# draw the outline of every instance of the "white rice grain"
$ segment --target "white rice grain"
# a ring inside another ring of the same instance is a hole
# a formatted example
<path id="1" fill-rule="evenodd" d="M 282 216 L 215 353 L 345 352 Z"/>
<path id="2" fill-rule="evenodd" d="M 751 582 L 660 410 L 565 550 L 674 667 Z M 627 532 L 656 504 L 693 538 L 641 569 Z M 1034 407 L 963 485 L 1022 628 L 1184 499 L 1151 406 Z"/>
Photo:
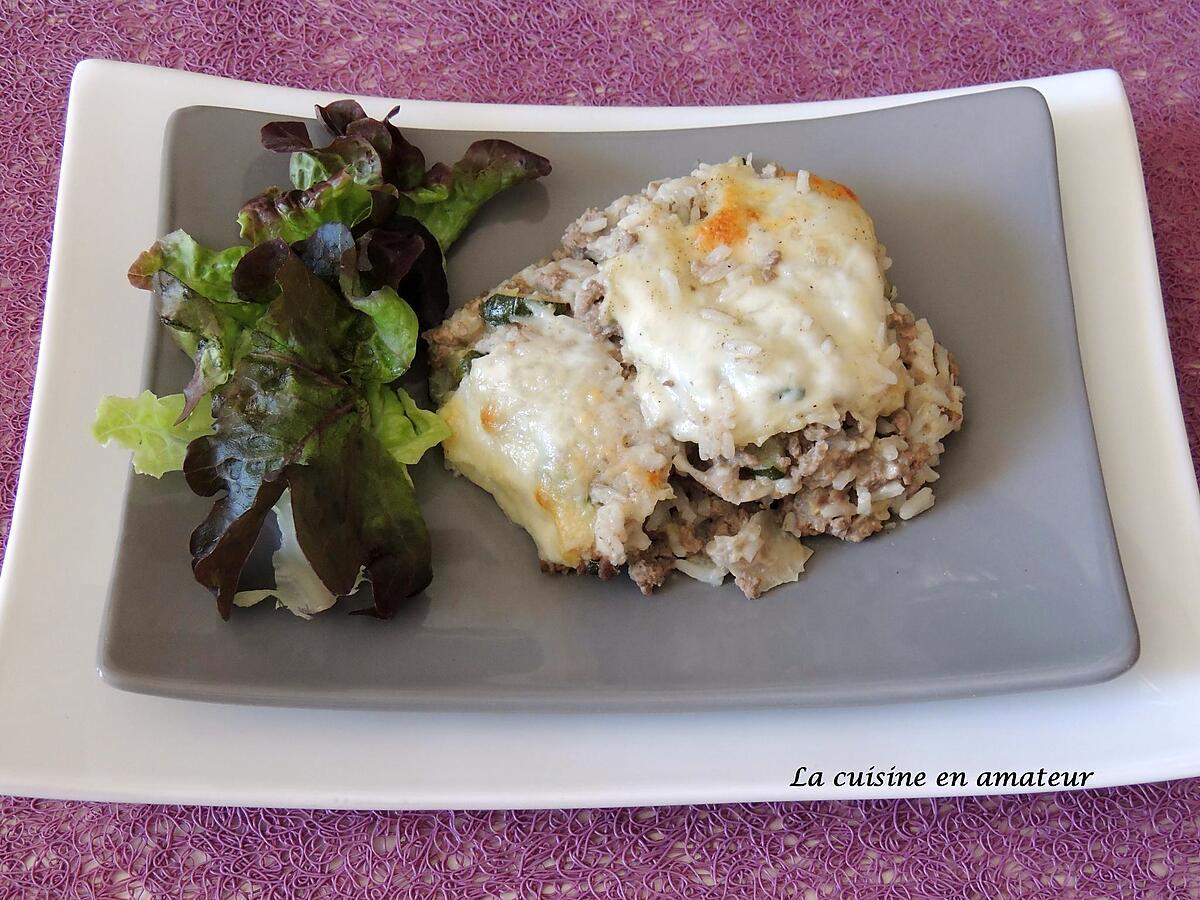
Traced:
<path id="1" fill-rule="evenodd" d="M 704 263 L 710 265 L 714 265 L 723 261 L 732 254 L 732 247 L 727 244 L 719 244 L 704 257 Z"/>
<path id="2" fill-rule="evenodd" d="M 905 489 L 903 484 L 899 481 L 891 481 L 874 493 L 876 497 L 882 499 L 889 499 L 903 494 Z"/>
<path id="3" fill-rule="evenodd" d="M 607 218 L 602 215 L 582 220 L 579 226 L 581 232 L 585 234 L 595 234 L 605 229 L 608 224 Z"/>
<path id="4" fill-rule="evenodd" d="M 761 346 L 751 341 L 723 341 L 722 348 L 733 355 L 741 357 L 753 357 L 759 355 L 763 352 Z"/>
<path id="5" fill-rule="evenodd" d="M 727 283 L 718 296 L 718 302 L 723 303 L 731 303 L 735 301 L 743 295 L 750 284 L 749 280 L 739 277 L 735 277 L 731 276 L 727 278 Z"/>
<path id="6" fill-rule="evenodd" d="M 727 573 L 727 569 L 714 563 L 705 556 L 701 554 L 689 558 L 677 559 L 675 563 L 676 569 L 694 579 L 717 587 L 722 584 Z"/>
<path id="7" fill-rule="evenodd" d="M 667 268 L 661 268 L 659 274 L 665 288 L 667 292 L 669 301 L 673 304 L 678 303 L 680 299 L 680 288 L 678 280 L 674 272 Z"/>
<path id="8" fill-rule="evenodd" d="M 904 502 L 897 511 L 900 519 L 908 520 L 932 507 L 935 499 L 932 490 L 928 487 L 923 487 L 915 494 Z"/>
<path id="9" fill-rule="evenodd" d="M 872 507 L 872 495 L 870 491 L 860 489 L 857 493 L 857 513 L 864 516 L 870 514 Z"/>

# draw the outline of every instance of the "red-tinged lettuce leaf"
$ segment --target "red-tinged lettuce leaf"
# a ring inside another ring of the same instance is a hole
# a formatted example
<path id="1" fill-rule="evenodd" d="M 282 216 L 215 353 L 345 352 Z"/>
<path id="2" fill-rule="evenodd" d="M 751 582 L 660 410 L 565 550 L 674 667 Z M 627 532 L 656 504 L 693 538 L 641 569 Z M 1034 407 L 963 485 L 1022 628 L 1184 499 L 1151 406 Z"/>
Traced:
<path id="1" fill-rule="evenodd" d="M 348 428 L 356 406 L 353 388 L 337 374 L 344 367 L 336 349 L 351 329 L 355 314 L 326 286 L 289 253 L 279 253 L 279 246 L 265 245 L 247 255 L 247 266 L 258 273 L 263 256 L 279 260 L 275 275 L 281 293 L 248 334 L 248 347 L 227 384 L 217 393 L 214 434 L 191 442 L 183 467 L 190 488 L 202 497 L 224 493 L 192 536 L 193 573 L 197 580 L 216 594 L 220 615 L 228 619 L 242 569 L 270 509 L 287 486 L 285 468 L 307 462 L 331 436 L 330 431 Z"/>
<path id="2" fill-rule="evenodd" d="M 297 153 L 292 154 L 289 164 L 289 178 L 295 190 L 307 190 L 317 183 L 327 180 L 340 166 L 340 160 L 330 160 L 322 159 L 321 155 L 316 153 Z"/>
<path id="3" fill-rule="evenodd" d="M 260 132 L 260 140 L 265 149 L 275 152 L 295 152 L 312 148 L 312 142 L 306 126 L 302 122 L 286 121 L 270 122 L 263 126 Z"/>
<path id="4" fill-rule="evenodd" d="M 381 120 L 371 119 L 354 100 L 341 100 L 324 107 L 317 106 L 316 111 L 324 124 L 336 137 L 357 138 L 370 143 L 379 155 L 383 168 L 383 176 L 386 181 L 402 190 L 417 186 L 421 181 L 425 171 L 424 153 L 405 139 L 400 131 L 389 121 L 400 109 L 396 106 Z M 332 144 L 325 150 L 332 150 Z"/>
<path id="5" fill-rule="evenodd" d="M 395 192 L 395 188 L 383 181 L 383 164 L 376 151 L 370 144 L 354 139 L 341 139 L 323 150 L 312 150 L 293 153 L 289 163 L 289 177 L 295 189 L 306 190 L 341 173 L 349 174 L 356 183 L 373 191 Z"/>
<path id="6" fill-rule="evenodd" d="M 350 124 L 361 119 L 367 118 L 367 114 L 357 102 L 351 99 L 345 99 L 335 101 L 324 107 L 316 105 L 315 109 L 322 122 L 330 132 L 337 136 L 345 135 Z"/>
<path id="7" fill-rule="evenodd" d="M 189 486 L 202 497 L 222 494 L 192 537 L 194 577 L 216 594 L 220 615 L 229 618 L 242 569 L 270 509 L 288 485 L 293 489 L 293 511 L 302 546 L 329 590 L 346 594 L 360 568 L 366 567 L 375 588 L 375 614 L 388 617 L 409 594 L 421 590 L 429 580 L 429 540 L 404 470 L 370 432 L 370 404 L 362 386 L 349 379 L 361 339 L 357 331 L 364 317 L 304 265 L 281 241 L 271 241 L 248 253 L 235 277 L 246 288 L 261 290 L 267 277 L 275 280 L 279 293 L 260 320 L 246 332 L 248 346 L 227 383 L 217 393 L 214 434 L 191 442 L 184 467 Z M 335 563 L 323 555 L 326 541 L 337 550 Z"/>
<path id="8" fill-rule="evenodd" d="M 187 477 L 190 488 L 199 496 L 213 496 L 224 491 L 206 518 L 191 534 L 190 545 L 194 578 L 215 594 L 219 613 L 224 620 L 230 618 L 241 572 L 272 508 L 286 488 L 286 482 L 275 473 L 268 479 L 248 473 L 251 465 L 242 459 L 242 452 L 248 448 L 236 446 L 232 440 L 218 441 L 210 436 L 194 440 L 189 446 L 184 463 L 185 472 L 192 471 Z"/>
<path id="9" fill-rule="evenodd" d="M 398 188 L 405 189 L 419 185 L 424 175 L 425 163 L 422 152 L 406 140 L 398 129 L 388 121 L 369 118 L 355 101 L 339 101 L 327 107 L 317 107 L 318 114 L 335 138 L 324 147 L 314 147 L 305 125 L 299 122 L 272 122 L 264 126 L 261 132 L 262 145 L 269 150 L 292 153 L 290 176 L 295 188 L 304 190 L 342 170 L 350 172 L 358 183 L 374 188 L 385 182 Z"/>
<path id="10" fill-rule="evenodd" d="M 411 304 L 396 291 L 403 290 L 437 323 L 444 313 L 448 299 L 442 257 L 436 241 L 414 219 L 407 222 L 370 230 L 356 243 L 348 227 L 335 223 L 322 226 L 310 237 L 291 246 L 306 268 L 328 284 L 338 287 L 351 305 L 365 315 L 357 324 L 352 338 L 356 343 L 353 360 L 353 378 L 358 382 L 390 383 L 405 373 L 415 358 L 419 330 L 431 326 L 420 321 Z"/>
<path id="11" fill-rule="evenodd" d="M 265 124 L 260 131 L 260 141 L 265 149 L 275 152 L 292 154 L 290 175 L 295 189 L 306 190 L 316 183 L 328 179 L 343 169 L 348 170 L 358 183 L 368 187 L 377 186 L 382 183 L 381 173 L 384 164 L 379 152 L 369 141 L 358 135 L 346 137 L 339 134 L 327 147 L 315 148 L 305 124 L 297 121 L 278 121 Z"/>
<path id="12" fill-rule="evenodd" d="M 366 260 L 355 243 L 350 243 L 341 256 L 339 267 L 339 284 L 342 294 L 351 306 L 363 314 L 356 322 L 352 334 L 354 347 L 351 371 L 351 376 L 358 384 L 385 383 L 398 379 L 410 366 L 415 355 L 420 325 L 412 308 L 389 286 L 375 286 L 379 283 L 359 265 Z M 330 241 L 340 241 L 339 235 L 329 234 Z"/>
<path id="13" fill-rule="evenodd" d="M 387 286 L 413 306 L 422 330 L 434 327 L 441 322 L 447 310 L 449 299 L 447 279 L 441 248 L 436 238 L 421 222 L 411 217 L 396 217 L 384 226 L 369 230 L 359 239 L 355 261 L 344 265 L 343 272 L 356 268 L 367 283 L 373 286 Z M 343 283 L 343 291 L 361 293 L 363 288 Z"/>
<path id="14" fill-rule="evenodd" d="M 282 240 L 272 239 L 258 245 L 248 252 L 233 272 L 231 282 L 235 290 L 248 295 L 259 294 L 269 294 L 278 297 L 277 274 L 291 252 L 289 246 Z"/>
<path id="15" fill-rule="evenodd" d="M 351 594 L 360 569 L 364 567 L 372 584 L 374 605 L 354 612 L 390 619 L 404 600 L 426 588 L 432 579 L 430 539 L 411 483 L 404 468 L 368 430 L 357 424 L 345 437 L 337 453 L 320 453 L 309 465 L 289 467 L 287 474 L 298 541 L 314 570 L 333 594 Z"/>
<path id="16" fill-rule="evenodd" d="M 224 303 L 214 301 L 197 293 L 163 269 L 153 276 L 153 288 L 158 307 L 160 321 L 171 329 L 194 360 L 193 376 L 183 391 L 185 402 L 177 422 L 186 420 L 204 396 L 228 380 L 241 350 L 244 330 L 257 322 L 267 310 L 266 303 L 246 302 Z"/>
<path id="17" fill-rule="evenodd" d="M 386 383 L 399 377 L 411 365 L 419 332 L 440 322 L 448 305 L 448 291 L 442 254 L 435 238 L 415 219 L 398 219 L 385 226 L 369 230 L 354 244 L 346 244 L 346 234 L 338 235 L 331 231 L 324 236 L 326 248 L 305 246 L 306 254 L 328 253 L 336 246 L 346 246 L 341 258 L 338 284 L 343 294 L 354 307 L 370 317 L 360 332 L 359 360 L 360 380 L 373 380 Z M 374 361 L 368 367 L 367 357 Z"/>
<path id="18" fill-rule="evenodd" d="M 326 283 L 309 271 L 285 243 L 277 239 L 254 248 L 239 266 L 234 279 L 248 291 L 263 291 L 269 279 L 275 283 L 279 293 L 251 333 L 250 354 L 268 353 L 290 365 L 297 365 L 313 373 L 327 373 L 324 377 L 332 384 L 343 385 L 344 351 L 357 317 L 349 306 Z"/>
<path id="19" fill-rule="evenodd" d="M 477 140 L 453 167 L 439 162 L 426 171 L 424 155 L 389 121 L 399 109 L 395 108 L 382 121 L 369 117 L 355 101 L 344 100 L 316 109 L 319 117 L 335 138 L 323 148 L 310 145 L 306 127 L 297 122 L 276 122 L 263 127 L 263 146 L 283 152 L 292 152 L 291 177 L 297 190 L 310 190 L 341 173 L 349 173 L 356 182 L 376 192 L 387 187 L 397 195 L 394 212 L 419 219 L 437 239 L 443 251 L 453 243 L 485 202 L 505 189 L 550 173 L 549 160 L 505 140 Z"/>
<path id="20" fill-rule="evenodd" d="M 332 174 L 340 169 L 350 173 L 359 184 L 372 188 L 381 186 L 386 180 L 388 160 L 370 140 L 358 135 L 353 135 L 336 139 L 324 148 L 308 151 L 302 155 L 315 156 L 321 160 L 323 166 Z"/>
<path id="21" fill-rule="evenodd" d="M 363 118 L 351 123 L 346 130 L 346 138 L 364 140 L 376 149 L 381 162 L 381 175 L 385 181 L 402 191 L 421 183 L 425 168 L 425 157 L 421 150 L 406 140 L 402 133 L 388 120 L 399 108 L 392 110 L 383 121 Z"/>
<path id="22" fill-rule="evenodd" d="M 388 224 L 395 216 L 399 201 L 398 192 L 390 186 L 386 188 L 377 190 L 371 192 L 372 208 L 367 218 L 359 224 L 358 229 L 361 232 Z"/>
<path id="23" fill-rule="evenodd" d="M 424 228 L 415 220 L 410 218 L 405 221 L 415 224 L 411 229 L 393 225 L 371 229 L 358 240 L 354 263 L 361 275 L 369 276 L 375 283 L 389 286 L 396 289 L 417 263 L 423 254 L 431 253 L 442 269 L 440 249 L 432 237 L 427 237 Z"/>
<path id="24" fill-rule="evenodd" d="M 441 253 L 435 239 L 417 222 L 411 219 L 370 230 L 356 242 L 349 229 L 337 222 L 323 225 L 309 237 L 290 246 L 308 270 L 328 284 L 338 287 L 351 306 L 364 314 L 356 323 L 351 339 L 354 345 L 351 374 L 355 382 L 391 383 L 406 372 L 415 356 L 419 331 L 441 320 L 449 300 Z M 271 242 L 256 249 L 234 275 L 239 290 L 261 290 L 279 261 L 275 255 L 284 251 L 281 242 Z M 414 311 L 414 304 L 424 311 L 428 321 L 422 321 Z"/>
<path id="25" fill-rule="evenodd" d="M 253 198 L 244 205 L 238 217 L 242 237 L 257 245 L 273 239 L 280 239 L 290 244 L 307 238 L 323 224 L 337 222 L 352 227 L 369 216 L 373 208 L 372 191 L 356 181 L 350 173 L 344 170 L 303 190 L 282 191 L 273 187 Z"/>
<path id="26" fill-rule="evenodd" d="M 373 190 L 383 188 L 383 163 L 374 147 L 363 141 L 348 138 L 338 140 L 326 148 L 293 152 L 289 162 L 289 177 L 295 189 L 306 190 L 341 173 L 349 174 L 356 183 Z"/>
<path id="27" fill-rule="evenodd" d="M 477 141 L 470 146 L 462 159 L 451 167 L 439 163 L 429 170 L 420 188 L 399 194 L 398 214 L 416 217 L 436 237 L 444 252 L 455 241 L 484 204 L 495 195 L 508 188 L 550 174 L 551 166 L 547 159 L 507 141 L 493 139 Z"/>

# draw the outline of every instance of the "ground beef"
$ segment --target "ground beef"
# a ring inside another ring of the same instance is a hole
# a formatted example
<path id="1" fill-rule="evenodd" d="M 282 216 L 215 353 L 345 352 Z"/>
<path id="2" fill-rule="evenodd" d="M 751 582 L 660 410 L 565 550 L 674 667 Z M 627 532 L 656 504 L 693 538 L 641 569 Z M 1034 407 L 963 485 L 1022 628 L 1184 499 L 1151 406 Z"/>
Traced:
<path id="1" fill-rule="evenodd" d="M 760 271 L 760 277 L 763 282 L 770 282 L 776 278 L 776 268 L 781 259 L 781 255 L 778 250 L 772 250 L 766 256 Z"/>
<path id="2" fill-rule="evenodd" d="M 914 343 L 917 337 L 915 323 L 911 315 L 904 315 L 900 312 L 894 311 L 888 316 L 888 327 L 895 331 L 901 354 L 900 359 L 908 366 L 912 366 L 915 356 Z"/>
<path id="3" fill-rule="evenodd" d="M 652 556 L 644 556 L 630 562 L 628 568 L 628 574 L 644 595 L 648 595 L 661 586 L 666 580 L 675 567 L 675 557 L 668 552 Z"/>
<path id="4" fill-rule="evenodd" d="M 879 531 L 883 526 L 883 521 L 875 516 L 854 514 L 831 516 L 821 510 L 827 502 L 834 505 L 839 501 L 838 493 L 827 488 L 820 488 L 787 499 L 780 505 L 784 513 L 783 529 L 800 538 L 823 534 L 829 534 L 847 541 L 858 542 Z"/>
<path id="5" fill-rule="evenodd" d="M 604 298 L 603 288 L 599 280 L 589 279 L 583 283 L 572 299 L 572 307 L 573 315 L 584 323 L 592 334 L 603 339 L 618 339 L 621 335 L 620 329 L 615 323 L 605 322 L 601 314 L 601 305 Z"/>

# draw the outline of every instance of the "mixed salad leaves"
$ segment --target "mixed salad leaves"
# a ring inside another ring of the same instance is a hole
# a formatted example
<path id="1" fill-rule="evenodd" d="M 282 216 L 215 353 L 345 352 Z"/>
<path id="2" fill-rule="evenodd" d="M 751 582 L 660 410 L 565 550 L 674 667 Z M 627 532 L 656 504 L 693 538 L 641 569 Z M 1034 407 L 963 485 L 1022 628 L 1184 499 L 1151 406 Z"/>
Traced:
<path id="1" fill-rule="evenodd" d="M 152 291 L 162 323 L 194 364 L 193 375 L 178 395 L 103 398 L 93 431 L 100 443 L 115 441 L 131 450 L 135 472 L 155 476 L 182 469 L 192 491 L 217 500 L 190 538 L 195 579 L 215 594 L 220 615 L 271 596 L 300 616 L 320 612 L 370 580 L 374 605 L 357 611 L 386 619 L 431 581 L 430 541 L 407 468 L 449 434 L 439 416 L 420 407 L 398 382 L 414 361 L 419 332 L 442 321 L 448 301 L 444 254 L 484 203 L 506 188 L 549 174 L 549 161 L 504 140 L 474 142 L 457 163 L 427 166 L 423 155 L 389 120 L 371 119 L 355 101 L 342 100 L 316 110 L 332 137 L 325 146 L 315 147 L 303 122 L 274 122 L 262 127 L 263 146 L 290 155 L 291 190 L 270 188 L 247 202 L 237 216 L 244 244 L 217 251 L 203 246 L 181 230 L 168 234 L 139 256 L 128 272 L 131 284 Z M 281 532 L 274 590 L 238 592 L 240 574 L 273 509 Z"/>

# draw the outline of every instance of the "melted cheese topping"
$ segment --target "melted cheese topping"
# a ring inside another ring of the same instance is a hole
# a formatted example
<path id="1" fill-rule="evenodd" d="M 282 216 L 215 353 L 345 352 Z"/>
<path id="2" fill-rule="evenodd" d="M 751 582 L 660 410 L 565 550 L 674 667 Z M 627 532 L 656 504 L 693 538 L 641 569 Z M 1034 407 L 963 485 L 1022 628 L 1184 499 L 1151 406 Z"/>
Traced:
<path id="1" fill-rule="evenodd" d="M 672 494 L 667 482 L 670 459 L 657 448 L 661 442 L 646 430 L 635 395 L 622 376 L 620 365 L 580 322 L 533 304 L 534 313 L 500 329 L 478 348 L 487 354 L 475 360 L 460 385 L 439 412 L 453 432 L 443 445 L 447 461 L 466 477 L 493 495 L 509 518 L 532 534 L 542 560 L 572 567 L 598 555 L 617 565 L 625 562 L 626 550 L 650 544 L 640 527 L 659 500 Z"/>
<path id="2" fill-rule="evenodd" d="M 903 405 L 904 372 L 896 345 L 887 343 L 884 257 L 871 221 L 848 188 L 801 172 L 764 178 L 739 158 L 720 166 L 702 167 L 690 178 L 665 183 L 629 210 L 620 225 L 638 238 L 630 249 L 600 263 L 606 292 L 604 315 L 622 328 L 624 357 L 637 367 L 636 386 L 647 422 L 667 429 L 676 440 L 696 442 L 703 457 L 732 456 L 733 449 L 816 423 L 837 427 L 848 412 L 869 423 Z M 708 213 L 698 218 L 679 203 L 694 192 Z"/>

